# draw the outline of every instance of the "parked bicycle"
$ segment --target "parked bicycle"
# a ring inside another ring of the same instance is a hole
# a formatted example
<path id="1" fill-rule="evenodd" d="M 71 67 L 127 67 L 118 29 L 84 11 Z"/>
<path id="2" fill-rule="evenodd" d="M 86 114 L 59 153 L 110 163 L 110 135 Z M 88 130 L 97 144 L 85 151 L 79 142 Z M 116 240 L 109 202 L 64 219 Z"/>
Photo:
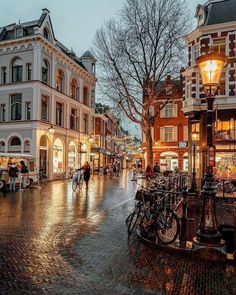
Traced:
<path id="1" fill-rule="evenodd" d="M 134 209 L 132 213 L 128 216 L 126 220 L 127 228 L 129 235 L 135 227 L 137 225 L 140 230 L 141 234 L 154 241 L 166 245 L 174 242 L 177 238 L 179 234 L 180 228 L 178 217 L 175 211 L 171 207 L 169 203 L 166 203 L 166 198 L 169 192 L 161 191 L 152 183 L 146 188 L 142 187 L 140 184 L 136 194 L 136 201 Z"/>

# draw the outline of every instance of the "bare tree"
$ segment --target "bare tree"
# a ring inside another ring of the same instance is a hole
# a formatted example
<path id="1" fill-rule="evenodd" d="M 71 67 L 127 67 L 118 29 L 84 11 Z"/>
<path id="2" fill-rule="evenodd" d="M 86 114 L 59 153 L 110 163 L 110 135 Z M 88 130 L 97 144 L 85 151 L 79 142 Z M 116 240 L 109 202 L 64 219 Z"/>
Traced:
<path id="1" fill-rule="evenodd" d="M 166 75 L 172 75 L 178 73 L 183 60 L 183 53 L 184 47 L 183 36 L 187 33 L 188 23 L 187 11 L 185 5 L 185 0 L 126 0 L 120 13 L 118 20 L 113 19 L 108 22 L 96 33 L 95 40 L 95 53 L 101 67 L 101 74 L 99 78 L 102 93 L 111 100 L 113 101 L 114 105 L 118 106 L 130 120 L 141 126 L 142 131 L 146 138 L 147 150 L 147 163 L 153 166 L 153 157 L 151 128 L 158 113 L 168 100 L 158 108 L 158 97 L 161 90 L 161 86 Z"/>

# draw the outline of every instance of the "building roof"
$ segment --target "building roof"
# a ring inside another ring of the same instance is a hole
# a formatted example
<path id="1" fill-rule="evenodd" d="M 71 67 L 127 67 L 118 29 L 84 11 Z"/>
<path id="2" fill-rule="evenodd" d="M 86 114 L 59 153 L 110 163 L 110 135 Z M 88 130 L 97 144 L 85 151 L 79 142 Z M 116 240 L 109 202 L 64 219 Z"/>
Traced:
<path id="1" fill-rule="evenodd" d="M 13 23 L 3 27 L 0 27 L 0 42 L 3 41 L 11 40 L 20 38 L 16 36 L 15 32 L 17 28 L 22 28 L 22 33 L 21 37 L 32 36 L 36 34 L 35 29 L 38 28 L 42 27 L 42 26 L 47 15 L 49 15 L 49 20 L 51 27 L 52 34 L 55 41 L 55 46 L 58 48 L 65 54 L 81 67 L 87 71 L 86 67 L 83 64 L 81 58 L 77 57 L 73 50 L 69 50 L 66 46 L 56 39 L 54 34 L 50 16 L 49 13 L 50 13 L 48 9 L 44 8 L 43 10 L 42 8 L 42 13 L 39 19 L 27 22 L 17 24 Z M 95 57 L 88 51 L 86 51 L 82 57 L 85 58 L 90 58 L 95 59 Z"/>
<path id="2" fill-rule="evenodd" d="M 229 22 L 236 21 L 236 0 L 210 0 L 200 7 L 205 11 L 206 14 L 205 21 L 203 25 L 205 26 L 207 25 L 211 25 Z"/>

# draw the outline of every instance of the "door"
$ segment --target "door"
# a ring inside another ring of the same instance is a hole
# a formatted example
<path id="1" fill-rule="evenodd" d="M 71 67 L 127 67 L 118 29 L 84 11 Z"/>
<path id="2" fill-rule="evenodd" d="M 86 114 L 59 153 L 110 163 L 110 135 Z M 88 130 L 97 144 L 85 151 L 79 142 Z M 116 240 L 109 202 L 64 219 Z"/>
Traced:
<path id="1" fill-rule="evenodd" d="M 46 179 L 47 177 L 47 150 L 40 149 L 40 160 L 39 167 L 40 175 L 40 179 Z"/>

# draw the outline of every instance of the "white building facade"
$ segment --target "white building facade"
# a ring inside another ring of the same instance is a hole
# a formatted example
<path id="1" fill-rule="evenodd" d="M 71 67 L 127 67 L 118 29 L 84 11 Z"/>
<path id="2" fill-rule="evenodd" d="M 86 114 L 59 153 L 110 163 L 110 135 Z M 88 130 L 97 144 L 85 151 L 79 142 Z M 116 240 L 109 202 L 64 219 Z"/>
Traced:
<path id="1" fill-rule="evenodd" d="M 95 66 L 96 60 L 90 52 L 86 52 L 81 58 L 77 57 L 73 51 L 68 49 L 55 38 L 49 12 L 44 8 L 40 20 L 19 24 L 13 24 L 0 28 L 0 152 L 8 152 L 29 153 L 35 158 L 38 169 L 45 178 L 50 180 L 68 176 L 71 168 L 79 167 L 85 161 L 90 161 L 90 141 L 88 140 L 94 129 L 94 105 L 96 80 L 95 73 Z"/>

